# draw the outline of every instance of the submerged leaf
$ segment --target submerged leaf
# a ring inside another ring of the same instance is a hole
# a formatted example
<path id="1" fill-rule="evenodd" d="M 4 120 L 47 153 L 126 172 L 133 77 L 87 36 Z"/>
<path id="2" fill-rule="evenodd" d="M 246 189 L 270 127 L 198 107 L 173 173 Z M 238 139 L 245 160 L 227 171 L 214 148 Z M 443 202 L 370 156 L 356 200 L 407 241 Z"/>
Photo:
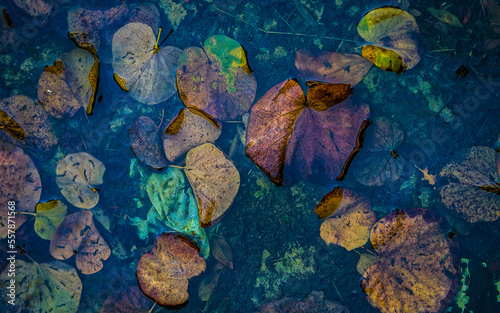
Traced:
<path id="1" fill-rule="evenodd" d="M 23 128 L 10 116 L 4 111 L 0 108 L 0 129 L 6 132 L 14 138 L 18 140 L 24 140 L 26 134 Z"/>
<path id="2" fill-rule="evenodd" d="M 442 187 L 440 192 L 444 205 L 455 214 L 471 223 L 480 222 L 489 222 L 496 221 L 500 216 L 500 167 L 498 162 L 500 153 L 489 147 L 473 147 L 458 154 L 456 160 L 444 167 L 440 174 L 441 177 L 448 177 L 449 183 Z"/>
<path id="3" fill-rule="evenodd" d="M 25 154 L 22 149 L 17 147 L 11 151 L 0 151 L 0 187 L 0 200 L 3 205 L 0 205 L 0 238 L 6 238 L 8 233 L 9 226 L 9 212 L 28 212 L 33 213 L 40 198 L 42 188 L 41 181 L 37 168 L 29 156 Z M 14 214 L 14 230 L 20 227 L 26 220 L 26 216 L 19 214 Z"/>
<path id="4" fill-rule="evenodd" d="M 349 251 L 364 245 L 368 240 L 370 230 L 377 219 L 375 214 L 371 209 L 371 205 L 369 200 L 366 196 L 348 189 L 337 187 L 323 197 L 320 204 L 316 207 L 315 211 L 320 217 L 325 216 L 328 212 L 332 212 L 329 218 L 325 219 L 320 228 L 320 237 L 328 244 L 332 243 L 344 247 Z"/>
<path id="5" fill-rule="evenodd" d="M 352 54 L 345 54 L 325 51 L 316 56 L 309 50 L 297 50 L 296 56 L 295 65 L 305 80 L 316 80 L 338 84 L 349 84 L 353 87 L 361 81 L 370 69 L 372 65 L 368 60 L 358 55 Z"/>
<path id="6" fill-rule="evenodd" d="M 67 216 L 58 227 L 51 240 L 50 245 L 50 252 L 53 257 L 60 260 L 66 260 L 76 254 L 76 262 L 77 268 L 81 270 L 83 274 L 92 274 L 101 270 L 103 266 L 103 261 L 108 259 L 111 253 L 109 247 L 98 231 L 94 224 L 91 211 L 80 211 Z"/>
<path id="7" fill-rule="evenodd" d="M 208 142 L 214 143 L 221 134 L 221 124 L 207 113 L 204 112 L 194 107 L 188 107 L 180 110 L 176 117 L 172 119 L 167 127 L 164 131 L 163 138 L 163 149 L 168 160 L 172 162 L 192 148 Z"/>
<path id="8" fill-rule="evenodd" d="M 378 260 L 364 272 L 361 286 L 373 307 L 384 313 L 423 312 L 441 312 L 453 298 L 457 287 L 460 262 L 455 253 L 455 248 L 452 242 L 440 228 L 441 218 L 429 211 L 422 209 L 414 209 L 410 210 L 395 210 L 375 224 L 370 235 L 370 242 L 372 246 L 378 253 Z"/>
<path id="9" fill-rule="evenodd" d="M 378 258 L 374 255 L 369 253 L 362 253 L 357 263 L 356 268 L 359 274 L 363 275 L 366 270 L 370 267 L 377 262 Z"/>
<path id="10" fill-rule="evenodd" d="M 75 269 L 72 267 L 60 261 L 55 261 L 48 263 L 29 263 L 22 260 L 16 260 L 15 275 L 15 306 L 38 313 L 73 313 L 77 312 L 79 306 L 82 289 L 82 283 Z M 11 283 L 12 278 L 9 271 L 4 271 L 0 278 L 0 285 L 2 289 L 6 290 Z"/>
<path id="11" fill-rule="evenodd" d="M 172 308 L 178 308 L 184 306 L 188 299 L 188 279 L 198 275 L 205 271 L 206 265 L 205 260 L 198 255 L 198 248 L 187 239 L 179 235 L 166 233 L 162 233 L 156 240 L 155 245 L 151 251 L 143 255 L 139 261 L 137 267 L 136 275 L 139 286 L 142 292 L 161 306 Z"/>
<path id="12" fill-rule="evenodd" d="M 134 121 L 133 121 L 128 131 L 130 139 L 130 147 L 135 156 L 141 161 L 152 168 L 159 170 L 168 165 L 168 163 L 163 152 L 159 130 L 159 126 L 156 126 L 153 120 L 146 116 L 141 116 Z"/>
<path id="13" fill-rule="evenodd" d="M 129 286 L 129 287 L 119 290 L 108 297 L 104 302 L 100 312 L 103 313 L 150 313 L 150 301 L 143 295 L 138 287 L 134 286 Z"/>
<path id="14" fill-rule="evenodd" d="M 105 169 L 103 163 L 88 153 L 81 152 L 68 155 L 59 162 L 56 169 L 56 182 L 61 192 L 70 203 L 77 207 L 85 209 L 91 209 L 99 202 L 99 192 L 93 186 L 103 184 L 103 176 Z"/>
<path id="15" fill-rule="evenodd" d="M 215 259 L 229 268 L 233 270 L 233 258 L 231 246 L 228 243 L 222 236 L 218 235 L 213 235 L 211 242 L 211 252 Z"/>
<path id="16" fill-rule="evenodd" d="M 134 99 L 142 103 L 152 105 L 162 102 L 170 98 L 175 92 L 175 72 L 177 68 L 177 61 L 181 52 L 181 49 L 172 46 L 160 47 L 159 50 L 154 49 L 157 39 L 150 26 L 142 23 L 129 23 L 122 27 L 114 34 L 112 50 L 113 58 L 113 69 L 116 76 L 123 81 L 123 86 Z"/>
<path id="17" fill-rule="evenodd" d="M 456 16 L 445 10 L 441 9 L 437 9 L 430 7 L 426 9 L 431 13 L 431 15 L 440 21 L 455 27 L 463 28 L 463 26 L 457 16 Z"/>
<path id="18" fill-rule="evenodd" d="M 420 33 L 418 26 L 413 16 L 405 11 L 395 7 L 388 6 L 374 9 L 365 14 L 357 26 L 358 33 L 363 39 L 371 43 L 363 46 L 361 54 L 375 65 L 383 70 L 390 71 L 400 74 L 405 71 L 414 67 L 420 60 L 420 54 L 417 41 L 414 37 Z"/>
<path id="19" fill-rule="evenodd" d="M 192 149 L 187 153 L 185 172 L 197 200 L 199 217 L 202 227 L 207 227 L 216 223 L 231 205 L 238 191 L 240 184 L 240 176 L 238 171 L 230 159 L 227 158 L 217 147 L 210 143 L 206 143 L 202 145 Z"/>
<path id="20" fill-rule="evenodd" d="M 94 61 L 94 57 L 87 51 L 80 49 L 75 49 L 70 52 L 61 55 L 59 59 L 55 61 L 53 66 L 49 65 L 45 67 L 43 72 L 39 79 L 38 86 L 38 97 L 40 102 L 49 114 L 58 118 L 65 118 L 73 116 L 82 106 L 87 109 L 93 93 L 91 85 L 89 81 L 89 77 Z"/>
<path id="21" fill-rule="evenodd" d="M 247 112 L 251 107 L 256 93 L 257 85 L 256 81 L 249 66 L 246 52 L 240 44 L 234 40 L 223 35 L 215 35 L 208 38 L 204 43 L 203 49 L 196 47 L 190 47 L 184 50 L 179 58 L 179 67 L 177 71 L 176 80 L 179 97 L 186 107 L 194 106 L 206 112 L 215 118 L 223 120 L 233 120 Z"/>
<path id="22" fill-rule="evenodd" d="M 63 220 L 66 215 L 67 211 L 67 206 L 62 202 L 58 200 L 51 200 L 47 202 L 41 202 L 36 205 L 36 218 L 34 226 L 35 231 L 41 238 L 46 240 L 50 240 L 52 236 L 55 232 L 57 228 Z"/>
<path id="23" fill-rule="evenodd" d="M 18 7 L 22 9 L 27 13 L 32 16 L 40 16 L 47 15 L 51 12 L 53 5 L 51 1 L 39 0 L 13 0 L 13 1 Z"/>

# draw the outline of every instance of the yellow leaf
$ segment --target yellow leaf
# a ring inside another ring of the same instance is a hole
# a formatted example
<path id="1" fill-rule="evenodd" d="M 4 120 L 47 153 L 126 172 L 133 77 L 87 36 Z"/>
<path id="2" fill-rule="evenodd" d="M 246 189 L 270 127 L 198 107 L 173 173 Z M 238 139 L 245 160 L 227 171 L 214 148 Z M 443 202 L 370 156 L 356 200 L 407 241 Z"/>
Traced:
<path id="1" fill-rule="evenodd" d="M 428 181 L 430 185 L 435 185 L 436 175 L 432 175 L 428 173 L 428 168 L 423 169 L 423 170 L 419 168 L 419 167 L 415 165 L 416 168 L 422 172 L 424 176 L 422 180 L 426 180 Z"/>
<path id="2" fill-rule="evenodd" d="M 36 206 L 36 218 L 34 226 L 35 231 L 41 238 L 46 240 L 50 240 L 55 231 L 66 215 L 67 211 L 67 206 L 62 202 L 58 200 L 51 200 L 45 203 L 39 202 Z"/>

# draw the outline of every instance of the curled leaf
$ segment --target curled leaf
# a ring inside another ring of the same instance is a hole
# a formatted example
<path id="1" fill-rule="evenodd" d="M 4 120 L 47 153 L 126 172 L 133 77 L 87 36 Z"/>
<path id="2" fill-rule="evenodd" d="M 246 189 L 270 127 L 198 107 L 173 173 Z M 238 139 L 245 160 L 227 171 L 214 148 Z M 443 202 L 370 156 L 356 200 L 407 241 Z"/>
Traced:
<path id="1" fill-rule="evenodd" d="M 76 262 L 77 268 L 81 270 L 83 274 L 92 274 L 101 270 L 103 266 L 103 261 L 108 259 L 111 253 L 109 247 L 100 234 L 94 224 L 91 211 L 80 211 L 75 213 L 68 215 L 58 227 L 51 240 L 50 245 L 50 252 L 53 257 L 60 260 L 64 260 L 76 255 Z"/>

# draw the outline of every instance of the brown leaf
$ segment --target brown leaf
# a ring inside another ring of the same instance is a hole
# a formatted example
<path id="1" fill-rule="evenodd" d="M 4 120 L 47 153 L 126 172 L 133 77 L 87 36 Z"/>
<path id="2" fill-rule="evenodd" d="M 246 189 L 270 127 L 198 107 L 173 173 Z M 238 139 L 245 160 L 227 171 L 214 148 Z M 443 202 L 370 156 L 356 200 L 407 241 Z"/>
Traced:
<path id="1" fill-rule="evenodd" d="M 229 268 L 233 270 L 233 259 L 232 250 L 230 246 L 227 242 L 222 236 L 218 235 L 213 235 L 211 239 L 211 243 L 210 250 L 215 259 Z"/>
<path id="2" fill-rule="evenodd" d="M 50 252 L 53 257 L 60 260 L 65 260 L 76 254 L 76 262 L 77 268 L 81 270 L 83 274 L 92 274 L 101 270 L 103 266 L 103 261 L 108 259 L 111 253 L 109 247 L 96 228 L 93 221 L 92 212 L 88 211 L 80 211 L 67 216 L 58 227 L 51 239 L 50 246 Z"/>
<path id="3" fill-rule="evenodd" d="M 189 279 L 200 274 L 205 271 L 206 265 L 205 260 L 199 256 L 199 249 L 190 241 L 186 238 L 177 234 L 167 233 L 162 233 L 156 240 L 155 245 L 151 251 L 143 255 L 139 261 L 137 267 L 136 275 L 140 289 L 145 295 L 162 306 L 169 308 L 180 308 L 186 304 L 189 296 L 187 292 Z"/>
<path id="4" fill-rule="evenodd" d="M 150 118 L 146 116 L 141 116 L 134 121 L 133 121 L 128 131 L 130 139 L 130 146 L 132 151 L 139 160 L 154 169 L 160 170 L 168 164 L 164 154 L 160 136 L 159 127 L 155 125 L 154 121 Z"/>
<path id="5" fill-rule="evenodd" d="M 129 287 L 119 290 L 106 298 L 100 312 L 103 313 L 150 313 L 150 301 L 143 295 L 138 287 L 134 286 L 129 286 Z"/>
<path id="6" fill-rule="evenodd" d="M 0 129 L 6 132 L 12 136 L 14 138 L 18 140 L 24 140 L 25 138 L 25 132 L 23 128 L 10 116 L 4 111 L 0 108 Z"/>

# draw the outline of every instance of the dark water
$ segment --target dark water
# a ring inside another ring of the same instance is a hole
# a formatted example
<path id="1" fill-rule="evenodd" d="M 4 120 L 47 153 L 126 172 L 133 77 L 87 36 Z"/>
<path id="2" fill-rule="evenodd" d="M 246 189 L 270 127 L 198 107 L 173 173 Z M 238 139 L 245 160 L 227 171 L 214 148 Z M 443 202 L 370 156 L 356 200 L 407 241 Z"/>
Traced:
<path id="1" fill-rule="evenodd" d="M 182 49 L 200 45 L 211 35 L 222 34 L 238 41 L 245 49 L 257 83 L 256 101 L 272 87 L 288 78 L 301 77 L 295 66 L 296 51 L 300 49 L 359 54 L 364 41 L 355 30 L 359 21 L 371 9 L 387 5 L 399 6 L 414 15 L 421 32 L 418 37 L 421 59 L 417 65 L 400 75 L 383 71 L 373 66 L 361 82 L 354 87 L 353 101 L 369 105 L 369 119 L 387 118 L 400 125 L 405 137 L 397 149 L 402 168 L 399 176 L 379 186 L 362 185 L 356 175 L 363 170 L 363 161 L 370 153 L 362 149 L 354 161 L 344 181 L 301 180 L 277 188 L 245 154 L 243 143 L 237 142 L 231 158 L 240 174 L 240 188 L 230 209 L 216 226 L 207 229 L 208 237 L 214 240 L 216 233 L 232 243 L 234 269 L 224 268 L 208 302 L 201 301 L 197 293 L 201 280 L 210 278 L 218 261 L 211 255 L 206 260 L 206 272 L 189 280 L 189 303 L 179 312 L 256 312 L 263 303 L 285 297 L 304 299 L 313 291 L 323 291 L 325 299 L 339 302 L 353 312 L 378 312 L 368 301 L 360 285 L 363 276 L 355 269 L 360 254 L 335 245 L 326 245 L 319 235 L 321 222 L 313 211 L 318 201 L 336 186 L 353 189 L 366 195 L 378 220 L 396 209 L 425 208 L 442 217 L 441 229 L 442 237 L 453 231 L 454 258 L 461 261 L 463 271 L 449 277 L 457 283 L 455 297 L 442 310 L 448 312 L 500 312 L 500 234 L 499 221 L 473 223 L 447 209 L 440 192 L 448 182 L 440 173 L 446 165 L 459 160 L 460 153 L 476 146 L 498 149 L 500 128 L 500 46 L 494 47 L 500 38 L 493 14 L 494 8 L 478 1 L 437 2 L 433 1 L 282 1 L 204 1 L 172 1 L 180 9 L 168 15 L 176 6 L 152 2 L 158 9 L 163 30 L 175 29 L 166 44 Z M 30 147 L 24 149 L 34 162 L 41 177 L 42 191 L 40 201 L 55 199 L 65 200 L 55 182 L 55 169 L 58 161 L 65 155 L 78 152 L 87 152 L 103 162 L 106 168 L 98 205 L 110 220 L 109 231 L 96 221 L 96 227 L 112 250 L 101 271 L 91 275 L 79 274 L 83 287 L 78 312 L 99 312 L 107 297 L 124 287 L 137 285 L 135 271 L 139 258 L 153 247 L 155 235 L 141 241 L 129 219 L 136 217 L 145 219 L 150 206 L 143 182 L 129 174 L 133 158 L 127 129 L 139 115 L 148 115 L 158 124 L 163 115 L 166 120 L 172 119 L 183 106 L 177 94 L 162 103 L 152 106 L 141 104 L 119 89 L 114 81 L 109 41 L 121 23 L 103 30 L 99 92 L 103 102 L 97 102 L 92 116 L 87 116 L 82 109 L 68 119 L 49 118 L 60 144 L 48 150 Z M 0 53 L 0 99 L 16 95 L 25 95 L 36 101 L 38 80 L 45 66 L 76 47 L 67 37 L 67 11 L 77 5 L 93 10 L 103 10 L 123 3 L 120 1 L 55 1 L 50 14 L 33 18 L 12 2 L 3 0 L 0 4 L 10 15 L 15 28 L 9 30 L 2 20 L 4 35 L 15 31 L 11 42 L 2 42 Z M 16 244 L 38 263 L 54 261 L 49 251 L 49 241 L 40 239 L 34 230 L 34 219 L 22 224 L 16 235 Z M 222 133 L 215 144 L 228 155 L 241 124 L 223 122 Z M 444 9 L 458 18 L 463 28 L 440 21 L 428 12 L 428 8 Z M 429 184 L 417 167 L 437 176 L 435 184 Z M 7 239 L 2 244 L 2 268 L 8 265 Z M 492 193 L 493 215 L 500 215 L 498 194 Z M 2 301 L 1 310 L 29 312 L 27 308 L 13 307 Z M 469 70 L 463 78 L 454 73 L 462 64 Z M 463 201 L 479 207 L 485 204 L 466 197 Z M 356 252 L 374 251 L 368 242 Z M 75 257 L 63 261 L 76 269 Z M 68 203 L 68 214 L 81 210 Z M 147 176 L 156 171 L 140 165 Z M 17 254 L 17 259 L 32 262 L 24 255 Z M 462 280 L 467 264 L 470 277 Z M 134 198 L 147 203 L 141 209 Z M 186 15 L 175 23 L 175 14 Z M 469 297 L 464 309 L 460 307 L 465 297 Z M 152 312 L 167 311 L 156 306 Z M 3 298 L 7 293 L 6 288 L 0 291 Z"/>

